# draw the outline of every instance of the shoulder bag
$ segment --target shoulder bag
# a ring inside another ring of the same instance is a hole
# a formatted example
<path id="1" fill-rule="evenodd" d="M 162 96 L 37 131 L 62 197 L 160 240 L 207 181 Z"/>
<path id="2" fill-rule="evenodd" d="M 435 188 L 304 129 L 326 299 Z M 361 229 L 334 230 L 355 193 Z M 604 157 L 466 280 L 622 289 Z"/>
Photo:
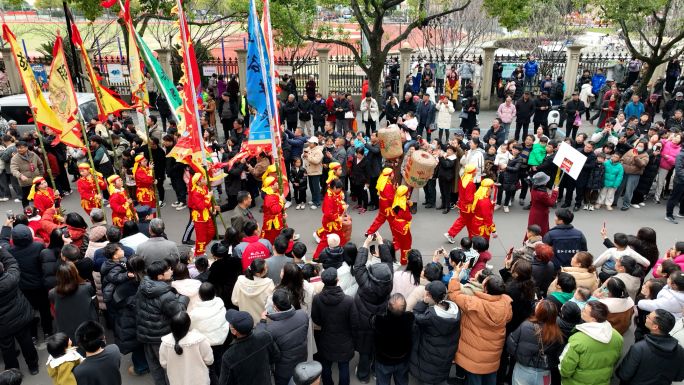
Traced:
<path id="1" fill-rule="evenodd" d="M 537 341 L 539 350 L 538 367 L 540 369 L 549 370 L 549 365 L 548 358 L 545 354 L 544 349 L 542 337 L 542 330 L 536 322 L 534 325 L 535 329 L 535 334 L 537 337 Z"/>

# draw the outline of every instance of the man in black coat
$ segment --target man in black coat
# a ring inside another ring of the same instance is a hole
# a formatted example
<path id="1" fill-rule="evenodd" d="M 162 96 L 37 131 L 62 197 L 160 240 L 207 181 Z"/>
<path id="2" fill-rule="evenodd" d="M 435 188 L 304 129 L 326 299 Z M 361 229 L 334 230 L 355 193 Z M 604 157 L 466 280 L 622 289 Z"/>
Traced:
<path id="1" fill-rule="evenodd" d="M 535 102 L 530 97 L 530 91 L 525 91 L 522 98 L 518 99 L 515 105 L 516 109 L 516 127 L 514 139 L 518 141 L 524 140 L 528 133 L 529 126 L 531 119 L 535 112 Z M 520 136 L 521 130 L 522 132 L 522 136 Z"/>
<path id="2" fill-rule="evenodd" d="M 567 115 L 566 128 L 566 135 L 574 140 L 576 137 L 579 126 L 575 125 L 575 117 L 577 113 L 581 117 L 584 113 L 586 108 L 583 102 L 579 100 L 579 95 L 577 92 L 573 92 L 571 100 L 566 103 L 565 110 Z"/>
<path id="3" fill-rule="evenodd" d="M 41 251 L 45 249 L 44 243 L 38 241 L 34 241 L 31 230 L 26 226 L 20 224 L 11 229 L 11 223 L 9 219 L 0 232 L 0 246 L 11 254 L 16 260 L 21 271 L 21 278 L 19 282 L 19 288 L 34 309 L 39 310 L 40 314 L 41 325 L 43 329 L 44 338 L 53 334 L 51 310 L 46 288 L 43 281 L 42 266 L 40 258 Z M 31 336 L 37 339 L 37 323 L 31 322 Z M 12 245 L 10 245 L 10 235 L 11 233 Z"/>
<path id="4" fill-rule="evenodd" d="M 370 143 L 362 139 L 362 141 L 368 151 L 367 157 L 370 161 L 371 177 L 370 185 L 371 187 L 376 185 L 382 170 L 382 155 L 380 149 L 379 140 L 377 132 L 372 132 L 370 138 Z M 378 209 L 379 205 L 379 201 L 377 189 L 373 188 L 369 188 L 370 194 L 370 205 L 368 209 L 370 211 L 374 211 Z"/>
<path id="5" fill-rule="evenodd" d="M 680 364 L 684 358 L 684 348 L 679 344 L 677 339 L 669 335 L 670 331 L 675 327 L 675 318 L 668 310 L 658 309 L 649 314 L 646 318 L 645 325 L 650 331 L 643 340 L 632 345 L 624 358 L 617 368 L 616 373 L 622 384 L 642 385 L 649 384 L 678 382 L 684 380 L 684 366 Z M 648 368 L 648 370 L 639 370 L 643 368 Z"/>
<path id="6" fill-rule="evenodd" d="M 382 237 L 377 236 L 379 254 L 381 262 L 366 267 L 369 251 L 368 247 L 372 240 L 372 236 L 368 237 L 358 252 L 357 258 L 354 264 L 353 274 L 359 287 L 353 303 L 354 311 L 358 314 L 356 318 L 357 322 L 352 325 L 355 349 L 359 354 L 359 361 L 356 371 L 357 378 L 366 384 L 370 378 L 370 362 L 373 355 L 373 331 L 370 326 L 370 318 L 375 315 L 386 311 L 393 284 L 393 259 L 389 247 L 383 243 Z"/>
<path id="7" fill-rule="evenodd" d="M 415 114 L 416 109 L 416 105 L 413 100 L 412 97 L 411 93 L 407 92 L 404 96 L 404 98 L 400 101 L 399 105 L 399 109 L 401 112 L 401 118 L 405 115 L 410 111 L 414 112 Z"/>
<path id="8" fill-rule="evenodd" d="M 16 259 L 9 253 L 7 248 L 3 245 L 0 249 L 0 348 L 6 370 L 19 367 L 15 345 L 16 340 L 23 354 L 26 363 L 32 375 L 36 375 L 39 371 L 37 351 L 31 339 L 30 325 L 34 317 L 34 311 L 31 305 L 19 288 L 21 272 Z M 9 220 L 6 226 L 10 225 Z"/>
<path id="9" fill-rule="evenodd" d="M 165 159 L 165 170 L 166 174 L 170 179 L 172 187 L 177 196 L 176 201 L 171 205 L 179 211 L 186 208 L 188 187 L 185 184 L 183 177 L 185 168 L 184 164 L 175 160 L 175 158 L 170 157 Z M 166 134 L 163 138 L 163 144 L 167 154 L 171 152 L 175 146 L 176 143 L 173 135 Z"/>
<path id="10" fill-rule="evenodd" d="M 567 192 L 565 196 L 565 202 L 561 207 L 563 208 L 570 207 L 572 199 L 572 190 L 575 189 L 575 205 L 572 211 L 576 212 L 580 210 L 584 197 L 584 191 L 590 175 L 597 161 L 596 155 L 594 152 L 594 143 L 590 141 L 585 141 L 584 148 L 579 152 L 587 158 L 577 179 L 569 178 L 567 184 Z"/>
<path id="11" fill-rule="evenodd" d="M 663 108 L 663 120 L 666 121 L 670 118 L 674 116 L 675 111 L 680 110 L 684 110 L 684 93 L 680 92 L 676 92 L 675 98 L 668 100 L 668 101 Z"/>
<path id="12" fill-rule="evenodd" d="M 544 131 L 544 135 L 549 136 L 548 127 L 548 115 L 550 111 L 551 106 L 551 102 L 548 96 L 548 92 L 543 90 L 541 94 L 535 101 L 535 111 L 533 123 L 533 131 L 536 132 L 537 127 L 542 126 Z"/>
<path id="13" fill-rule="evenodd" d="M 374 333 L 375 372 L 378 384 L 389 384 L 393 376 L 395 384 L 408 384 L 409 360 L 412 348 L 412 332 L 415 320 L 414 314 L 406 311 L 406 300 L 400 292 L 390 296 L 387 307 L 387 312 L 371 316 L 370 323 Z"/>
<path id="14" fill-rule="evenodd" d="M 356 310 L 353 304 L 353 298 L 345 294 L 341 287 L 337 286 L 338 279 L 336 268 L 332 267 L 324 270 L 321 276 L 324 286 L 321 292 L 314 296 L 311 313 L 311 319 L 317 325 L 321 326 L 321 334 L 317 345 L 319 360 L 323 366 L 323 383 L 333 383 L 332 374 L 332 363 L 337 361 L 339 374 L 339 383 L 349 382 L 349 362 L 355 355 L 352 334 L 352 324 L 356 323 L 357 315 Z"/>
<path id="15" fill-rule="evenodd" d="M 336 128 L 339 133 L 343 134 L 350 129 L 349 125 L 349 121 L 346 119 L 345 115 L 350 109 L 349 101 L 346 98 L 344 92 L 340 92 L 337 99 L 333 102 L 332 112 L 334 113 L 336 120 Z"/>
<path id="16" fill-rule="evenodd" d="M 287 101 L 283 105 L 281 114 L 281 118 L 287 122 L 287 126 L 289 130 L 294 131 L 297 127 L 298 118 L 299 112 L 299 103 L 295 99 L 294 94 L 290 94 Z"/>

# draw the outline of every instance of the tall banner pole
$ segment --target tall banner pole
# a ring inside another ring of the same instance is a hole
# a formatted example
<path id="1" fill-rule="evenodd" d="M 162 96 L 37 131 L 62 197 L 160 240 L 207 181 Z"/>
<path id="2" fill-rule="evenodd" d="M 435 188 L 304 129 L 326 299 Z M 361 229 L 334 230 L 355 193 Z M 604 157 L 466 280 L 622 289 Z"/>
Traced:
<path id="1" fill-rule="evenodd" d="M 45 168 L 50 180 L 53 191 L 58 192 L 54 179 L 48 158 L 48 155 L 45 149 L 43 141 L 41 132 L 39 129 L 36 118 L 31 109 L 34 122 L 35 129 L 37 134 L 42 152 L 45 160 L 44 165 L 45 163 Z M 61 217 L 64 214 L 61 204 L 59 210 Z"/>
<path id="2" fill-rule="evenodd" d="M 96 171 L 94 162 L 87 137 L 87 133 L 85 129 L 85 125 L 80 109 L 78 111 L 78 115 L 79 122 L 84 140 L 84 145 L 85 145 L 92 171 L 92 177 L 97 190 L 98 195 L 103 196 L 98 182 L 98 176 Z M 107 221 L 106 211 L 104 208 L 103 200 L 100 198 L 100 203 L 104 216 L 105 221 Z"/>

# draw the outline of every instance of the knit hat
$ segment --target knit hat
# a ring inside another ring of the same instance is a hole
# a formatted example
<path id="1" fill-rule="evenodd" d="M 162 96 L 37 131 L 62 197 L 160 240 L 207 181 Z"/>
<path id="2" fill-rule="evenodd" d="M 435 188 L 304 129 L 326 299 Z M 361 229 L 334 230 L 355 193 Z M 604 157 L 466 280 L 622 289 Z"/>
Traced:
<path id="1" fill-rule="evenodd" d="M 326 269 L 321 273 L 321 279 L 325 286 L 336 286 L 337 282 L 338 275 L 337 274 L 337 269 L 333 267 L 330 267 Z"/>
<path id="2" fill-rule="evenodd" d="M 330 248 L 338 247 L 340 244 L 340 240 L 339 235 L 332 233 L 334 234 L 328 234 L 327 237 L 327 241 Z"/>
<path id="3" fill-rule="evenodd" d="M 106 233 L 106 227 L 102 226 L 98 226 L 93 228 L 90 232 L 90 241 L 94 242 L 98 242 L 102 240 Z"/>

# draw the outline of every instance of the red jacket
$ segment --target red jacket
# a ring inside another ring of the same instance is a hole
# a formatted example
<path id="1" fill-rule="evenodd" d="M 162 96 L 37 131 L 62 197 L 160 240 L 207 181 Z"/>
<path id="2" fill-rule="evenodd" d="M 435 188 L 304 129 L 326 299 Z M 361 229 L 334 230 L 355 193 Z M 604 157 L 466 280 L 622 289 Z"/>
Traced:
<path id="1" fill-rule="evenodd" d="M 387 217 L 393 216 L 394 214 L 391 208 L 395 195 L 395 189 L 393 185 L 388 182 L 385 186 L 383 190 L 379 194 L 379 209 L 381 214 Z"/>
<path id="2" fill-rule="evenodd" d="M 342 224 L 340 218 L 344 213 L 344 202 L 342 199 L 342 191 L 338 194 L 333 193 L 331 190 L 328 190 L 324 198 L 322 206 L 323 213 L 322 224 L 326 231 L 337 231 L 341 230 Z"/>
<path id="3" fill-rule="evenodd" d="M 263 214 L 263 230 L 279 230 L 283 229 L 283 215 L 282 210 L 284 206 L 284 202 L 282 202 L 277 194 L 268 194 L 264 197 Z"/>
<path id="4" fill-rule="evenodd" d="M 476 204 L 473 211 L 473 228 L 476 236 L 477 235 L 483 236 L 488 239 L 490 234 L 496 231 L 493 219 L 493 215 L 494 203 L 487 197 L 479 199 Z"/>
<path id="5" fill-rule="evenodd" d="M 145 188 L 153 190 L 153 186 L 154 180 L 151 169 L 143 167 L 139 165 L 134 176 L 137 188 Z"/>
<path id="6" fill-rule="evenodd" d="M 38 191 L 37 188 L 33 198 L 35 208 L 40 210 L 43 213 L 50 208 L 55 204 L 55 197 L 53 189 L 49 186 L 46 191 Z"/>
<path id="7" fill-rule="evenodd" d="M 328 111 L 331 111 L 334 103 L 334 99 L 332 97 L 328 97 L 330 98 L 327 98 L 326 103 Z M 336 122 L 336 118 L 334 112 L 333 114 L 329 114 L 327 118 L 326 119 L 327 121 Z"/>
<path id="8" fill-rule="evenodd" d="M 472 213 L 472 204 L 474 200 L 474 195 L 476 191 L 476 187 L 472 180 L 464 188 L 461 181 L 459 179 L 458 186 L 459 200 L 457 206 L 461 212 L 466 213 Z"/>
<path id="9" fill-rule="evenodd" d="M 531 206 L 528 221 L 528 226 L 535 224 L 541 226 L 541 236 L 543 237 L 549 230 L 549 208 L 555 204 L 558 196 L 558 191 L 553 191 L 551 195 L 550 195 L 545 191 L 538 190 L 533 188 L 531 191 Z"/>
<path id="10" fill-rule="evenodd" d="M 410 212 L 410 207 L 407 205 L 406 209 L 401 209 L 394 213 L 395 220 L 390 222 L 390 225 L 393 230 L 403 235 L 406 235 L 410 229 L 411 219 L 412 221 L 412 215 Z"/>
<path id="11" fill-rule="evenodd" d="M 81 176 L 77 181 L 77 188 L 81 198 L 83 205 L 83 201 L 89 202 L 90 207 L 95 207 L 99 206 L 99 201 L 95 197 L 97 194 L 97 189 L 94 182 L 93 178 L 88 179 Z M 106 183 L 102 178 L 98 176 L 97 179 L 99 187 L 101 192 L 106 191 L 107 187 Z"/>
<path id="12" fill-rule="evenodd" d="M 212 208 L 211 196 L 209 196 L 209 190 L 207 186 L 199 187 L 201 186 L 192 186 L 189 191 L 187 204 L 191 209 L 191 217 L 194 222 L 204 222 L 211 221 L 210 209 Z"/>

